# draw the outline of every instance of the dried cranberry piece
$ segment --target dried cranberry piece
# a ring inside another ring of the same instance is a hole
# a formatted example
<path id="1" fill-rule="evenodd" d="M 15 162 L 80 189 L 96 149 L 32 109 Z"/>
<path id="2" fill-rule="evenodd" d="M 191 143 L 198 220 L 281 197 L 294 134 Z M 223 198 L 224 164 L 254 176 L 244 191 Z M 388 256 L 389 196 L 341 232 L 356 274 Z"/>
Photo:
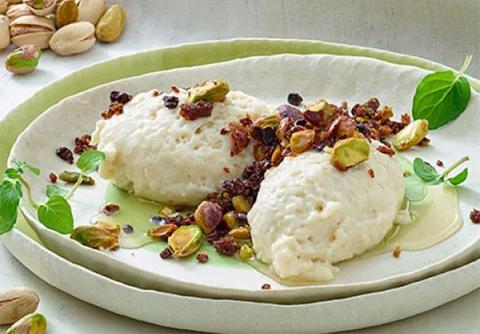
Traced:
<path id="1" fill-rule="evenodd" d="M 212 114 L 213 106 L 211 103 L 203 101 L 204 100 L 200 100 L 192 104 L 186 103 L 181 105 L 180 115 L 184 118 L 188 120 L 195 120 L 199 118 L 208 117 Z"/>
<path id="2" fill-rule="evenodd" d="M 58 178 L 56 174 L 52 173 L 49 174 L 49 178 L 51 182 L 52 183 L 56 183 Z"/>
<path id="3" fill-rule="evenodd" d="M 271 285 L 267 283 L 266 283 L 262 285 L 261 288 L 263 290 L 267 290 L 271 289 Z"/>
<path id="4" fill-rule="evenodd" d="M 269 128 L 262 129 L 261 132 L 261 140 L 263 144 L 268 145 L 272 145 L 276 140 L 276 136 L 275 131 L 273 128 L 267 127 Z"/>
<path id="5" fill-rule="evenodd" d="M 69 149 L 66 147 L 58 147 L 56 151 L 56 155 L 62 159 L 70 164 L 73 164 L 74 160 L 73 152 Z"/>
<path id="6" fill-rule="evenodd" d="M 111 215 L 119 211 L 120 210 L 120 206 L 116 204 L 112 203 L 108 203 L 102 208 L 102 212 L 107 215 Z"/>
<path id="7" fill-rule="evenodd" d="M 118 91 L 112 91 L 110 94 L 110 100 L 113 104 L 113 102 L 117 102 L 123 104 L 127 104 L 132 98 L 132 96 L 126 93 L 122 93 Z"/>
<path id="8" fill-rule="evenodd" d="M 170 95 L 166 95 L 162 97 L 164 98 L 163 99 L 165 107 L 169 109 L 174 109 L 178 106 L 179 102 L 179 100 L 176 96 Z"/>
<path id="9" fill-rule="evenodd" d="M 228 236 L 220 238 L 216 241 L 213 242 L 213 245 L 217 252 L 224 255 L 228 256 L 232 256 L 236 253 L 238 249 L 238 245 L 236 241 L 233 237 Z"/>
<path id="10" fill-rule="evenodd" d="M 199 252 L 196 257 L 197 261 L 200 263 L 204 263 L 208 262 L 209 256 L 208 258 L 208 253 L 204 251 L 203 252 Z"/>
<path id="11" fill-rule="evenodd" d="M 168 247 L 164 249 L 160 252 L 160 257 L 163 259 L 167 259 L 172 258 L 173 255 L 170 249 Z"/>
<path id="12" fill-rule="evenodd" d="M 471 221 L 475 224 L 480 224 L 480 210 L 476 209 L 473 209 L 470 213 L 470 217 Z"/>
<path id="13" fill-rule="evenodd" d="M 302 103 L 303 99 L 298 93 L 290 93 L 287 98 L 288 103 L 295 106 L 298 106 Z"/>

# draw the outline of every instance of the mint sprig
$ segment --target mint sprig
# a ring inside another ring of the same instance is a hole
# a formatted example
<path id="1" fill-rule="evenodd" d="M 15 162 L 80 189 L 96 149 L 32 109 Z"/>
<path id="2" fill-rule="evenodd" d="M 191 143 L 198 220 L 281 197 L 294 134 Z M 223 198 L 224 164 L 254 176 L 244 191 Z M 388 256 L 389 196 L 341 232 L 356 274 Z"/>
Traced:
<path id="1" fill-rule="evenodd" d="M 69 191 L 56 185 L 48 185 L 46 189 L 47 201 L 43 203 L 38 203 L 33 200 L 30 186 L 23 176 L 27 170 L 35 175 L 41 174 L 39 169 L 25 162 L 14 159 L 12 162 L 13 167 L 8 168 L 4 172 L 4 178 L 0 185 L 0 235 L 6 233 L 12 229 L 16 222 L 20 200 L 25 192 L 30 205 L 37 210 L 37 216 L 40 222 L 48 228 L 63 234 L 68 234 L 72 232 L 73 228 L 73 216 L 71 207 L 68 200 L 75 192 L 81 183 L 82 177 L 96 171 L 105 158 L 104 153 L 99 151 L 91 150 L 83 153 L 77 162 L 77 166 L 80 170 L 80 175 L 79 179 Z"/>
<path id="2" fill-rule="evenodd" d="M 468 168 L 464 168 L 461 172 L 456 175 L 452 177 L 448 177 L 450 174 L 452 172 L 462 164 L 470 159 L 468 156 L 465 156 L 447 168 L 445 170 L 443 173 L 439 173 L 432 165 L 418 157 L 414 159 L 413 165 L 413 169 L 416 176 L 426 183 L 430 184 L 435 185 L 446 182 L 454 186 L 457 186 L 463 183 L 467 179 L 468 175 Z"/>

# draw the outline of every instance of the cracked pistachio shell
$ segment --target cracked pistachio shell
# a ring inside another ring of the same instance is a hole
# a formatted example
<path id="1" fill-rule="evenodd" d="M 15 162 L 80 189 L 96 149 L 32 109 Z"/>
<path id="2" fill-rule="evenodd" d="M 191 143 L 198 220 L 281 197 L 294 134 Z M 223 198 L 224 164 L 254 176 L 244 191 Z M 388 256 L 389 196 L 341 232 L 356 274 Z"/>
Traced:
<path id="1" fill-rule="evenodd" d="M 66 25 L 76 22 L 78 18 L 79 13 L 78 6 L 74 0 L 63 0 L 57 8 L 55 18 L 55 23 L 57 28 L 60 28 Z"/>
<path id="2" fill-rule="evenodd" d="M 10 23 L 10 28 L 11 40 L 15 45 L 20 46 L 30 44 L 36 44 L 39 48 L 44 49 L 49 48 L 48 43 L 55 30 L 55 26 L 52 20 L 46 18 L 33 15 L 19 17 Z"/>
<path id="3" fill-rule="evenodd" d="M 126 22 L 126 14 L 124 10 L 120 5 L 116 4 L 109 8 L 105 14 L 101 18 L 98 23 L 96 27 L 96 35 L 98 40 L 102 42 L 109 43 L 115 42 L 121 35 L 124 29 Z"/>
<path id="4" fill-rule="evenodd" d="M 331 153 L 330 159 L 333 166 L 342 171 L 345 171 L 349 168 L 355 166 L 369 158 L 370 151 L 370 147 L 366 139 L 362 138 L 353 137 L 345 139 L 336 142 Z"/>
<path id="5" fill-rule="evenodd" d="M 79 17 L 78 21 L 87 21 L 95 25 L 97 24 L 99 20 L 105 12 L 106 7 L 105 0 L 80 0 L 79 5 Z"/>
<path id="6" fill-rule="evenodd" d="M 202 241 L 202 232 L 199 226 L 195 225 L 180 226 L 168 239 L 168 245 L 173 254 L 177 257 L 186 257 L 193 254 L 201 247 Z"/>
<path id="7" fill-rule="evenodd" d="M 14 288 L 0 292 L 0 325 L 5 325 L 14 323 L 26 315 L 35 312 L 39 303 L 39 298 L 37 294 L 34 290 L 27 288 Z"/>
<path id="8" fill-rule="evenodd" d="M 392 143 L 396 149 L 403 151 L 408 149 L 420 143 L 428 134 L 428 120 L 420 119 L 409 124 L 394 136 Z"/>
<path id="9" fill-rule="evenodd" d="M 54 12 L 56 4 L 56 0 L 24 0 L 24 4 L 28 6 L 32 13 L 38 16 L 46 16 Z"/>
<path id="10" fill-rule="evenodd" d="M 85 52 L 92 48 L 95 42 L 95 27 L 89 22 L 77 22 L 65 26 L 59 29 L 52 37 L 49 44 L 52 50 L 59 55 L 66 56 L 77 54 Z"/>
<path id="11" fill-rule="evenodd" d="M 190 90 L 188 98 L 189 102 L 193 103 L 197 101 L 202 100 L 206 102 L 220 102 L 224 101 L 225 97 L 229 91 L 229 87 L 227 83 L 222 81 L 216 80 L 208 80 L 195 87 Z"/>
<path id="12" fill-rule="evenodd" d="M 11 19 L 9 20 L 14 20 L 19 17 L 23 16 L 30 15 L 32 14 L 28 6 L 24 4 L 16 4 L 18 5 L 13 5 L 9 6 L 7 12 L 4 14 Z"/>
<path id="13" fill-rule="evenodd" d="M 7 57 L 5 62 L 5 66 L 7 70 L 15 74 L 26 74 L 31 72 L 35 70 L 38 64 L 41 54 L 41 50 L 35 45 L 31 44 L 22 46 L 11 53 Z"/>
<path id="14" fill-rule="evenodd" d="M 9 19 L 5 16 L 4 15 L 0 15 L 0 50 L 2 50 L 6 48 L 10 43 L 10 42 Z"/>
<path id="15" fill-rule="evenodd" d="M 8 1 L 6 0 L 0 0 L 0 14 L 5 14 L 7 10 L 8 6 Z"/>
<path id="16" fill-rule="evenodd" d="M 19 320 L 13 325 L 7 329 L 6 334 L 43 334 L 46 332 L 47 324 L 46 318 L 42 314 L 38 313 L 33 313 L 26 316 Z"/>

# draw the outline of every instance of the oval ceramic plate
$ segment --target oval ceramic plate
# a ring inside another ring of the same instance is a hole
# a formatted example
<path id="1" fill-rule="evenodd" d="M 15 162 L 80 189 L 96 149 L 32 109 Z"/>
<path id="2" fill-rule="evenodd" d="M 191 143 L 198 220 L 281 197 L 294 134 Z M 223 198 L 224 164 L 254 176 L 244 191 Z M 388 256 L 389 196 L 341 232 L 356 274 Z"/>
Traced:
<path id="1" fill-rule="evenodd" d="M 326 55 L 305 56 L 281 55 L 268 57 L 256 57 L 210 65 L 154 73 L 107 84 L 66 99 L 51 108 L 36 120 L 20 137 L 10 156 L 27 161 L 43 170 L 42 178 L 29 177 L 35 198 L 42 199 L 50 171 L 63 171 L 67 166 L 54 155 L 55 148 L 64 145 L 72 146 L 72 138 L 93 130 L 95 122 L 108 104 L 109 91 L 120 90 L 134 94 L 154 88 L 165 91 L 172 85 L 187 86 L 211 78 L 220 78 L 227 81 L 233 90 L 240 90 L 263 99 L 273 105 L 284 103 L 286 95 L 293 91 L 301 93 L 307 101 L 322 97 L 336 103 L 346 100 L 354 104 L 375 96 L 384 104 L 392 105 L 396 115 L 410 111 L 412 98 L 417 84 L 427 72 L 415 67 L 395 65 L 374 59 Z M 479 246 L 478 226 L 469 223 L 468 214 L 478 194 L 479 174 L 471 173 L 467 186 L 460 191 L 460 206 L 465 222 L 461 230 L 447 240 L 426 250 L 415 252 L 403 252 L 399 260 L 388 254 L 350 260 L 339 265 L 341 270 L 334 280 L 320 285 L 299 287 L 288 287 L 280 285 L 245 264 L 228 261 L 213 261 L 202 267 L 195 262 L 162 261 L 152 247 L 133 250 L 121 249 L 116 252 L 100 252 L 85 247 L 46 228 L 37 222 L 33 210 L 24 203 L 22 209 L 35 231 L 50 249 L 74 262 L 120 281 L 141 287 L 201 296 L 293 303 L 353 295 L 400 285 L 432 275 L 469 260 Z M 479 123 L 480 99 L 475 92 L 465 113 L 453 123 L 431 134 L 432 146 L 421 151 L 421 156 L 430 161 L 440 159 L 448 163 L 463 155 L 471 155 L 471 165 L 478 165 L 480 151 L 475 138 L 474 125 Z M 97 186 L 81 188 L 71 202 L 76 225 L 86 225 L 97 212 L 104 199 L 108 184 L 97 177 Z M 263 283 L 271 283 L 272 290 L 260 290 Z"/>

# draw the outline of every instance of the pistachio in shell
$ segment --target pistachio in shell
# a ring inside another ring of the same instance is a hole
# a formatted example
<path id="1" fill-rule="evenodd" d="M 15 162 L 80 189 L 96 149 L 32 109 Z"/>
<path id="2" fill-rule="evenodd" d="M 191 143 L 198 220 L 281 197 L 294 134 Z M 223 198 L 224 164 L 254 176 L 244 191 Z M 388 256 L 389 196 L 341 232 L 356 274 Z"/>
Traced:
<path id="1" fill-rule="evenodd" d="M 6 48 L 10 43 L 9 18 L 3 15 L 0 15 L 0 50 L 2 50 Z"/>
<path id="2" fill-rule="evenodd" d="M 126 14 L 124 8 L 118 4 L 116 4 L 107 10 L 107 11 L 101 18 L 98 23 L 96 27 L 96 35 L 98 40 L 105 43 L 112 43 L 116 41 L 121 35 L 125 27 L 126 21 Z"/>
<path id="3" fill-rule="evenodd" d="M 27 315 L 19 320 L 9 328 L 7 329 L 6 334 L 45 334 L 47 327 L 47 323 L 46 319 L 42 314 L 38 313 L 33 313 Z"/>
<path id="4" fill-rule="evenodd" d="M 370 146 L 367 141 L 367 140 L 363 138 L 352 137 L 346 139 L 340 140 L 334 145 L 333 149 L 330 154 L 330 160 L 333 166 L 342 171 L 346 171 L 347 169 L 357 165 L 362 162 L 369 158 L 370 150 Z"/>
<path id="5" fill-rule="evenodd" d="M 0 0 L 0 15 L 5 14 L 8 8 L 8 1 L 6 0 Z"/>
<path id="6" fill-rule="evenodd" d="M 89 226 L 79 226 L 74 229 L 70 237 L 85 246 L 96 249 L 102 249 L 113 250 L 118 248 L 118 235 L 109 231 L 105 228 L 95 225 L 91 225 Z"/>
<path id="7" fill-rule="evenodd" d="M 227 83 L 223 81 L 215 80 L 209 80 L 204 82 L 193 88 L 189 91 L 188 100 L 190 103 L 194 103 L 200 100 L 211 103 L 224 101 L 225 97 L 229 91 L 229 87 Z"/>
<path id="8" fill-rule="evenodd" d="M 106 5 L 104 0 L 80 0 L 79 5 L 79 17 L 78 21 L 86 21 L 91 23 L 96 26 L 99 20 L 105 12 Z"/>
<path id="9" fill-rule="evenodd" d="M 49 43 L 51 49 L 60 56 L 67 56 L 85 52 L 92 48 L 95 42 L 95 27 L 89 22 L 77 22 L 62 27 L 53 35 Z"/>
<path id="10" fill-rule="evenodd" d="M 409 124 L 394 136 L 392 143 L 396 149 L 401 151 L 406 150 L 420 143 L 428 134 L 428 120 L 423 119 L 419 119 L 414 121 Z"/>
<path id="11" fill-rule="evenodd" d="M 202 231 L 198 225 L 186 225 L 178 228 L 168 239 L 168 245 L 173 254 L 177 257 L 186 257 L 194 253 L 201 247 L 202 241 Z"/>
<path id="12" fill-rule="evenodd" d="M 208 201 L 203 201 L 197 208 L 194 213 L 194 218 L 196 223 L 202 230 L 207 236 L 221 223 L 223 218 L 221 208 L 215 203 Z"/>
<path id="13" fill-rule="evenodd" d="M 38 16 L 46 16 L 54 12 L 56 4 L 56 0 L 24 0 L 23 2 L 27 5 L 32 13 Z"/>
<path id="14" fill-rule="evenodd" d="M 38 64 L 41 54 L 41 50 L 36 45 L 30 44 L 32 45 L 24 45 L 14 51 L 7 56 L 5 63 L 5 68 L 10 72 L 16 74 L 26 74 L 34 71 Z"/>
<path id="15" fill-rule="evenodd" d="M 26 315 L 35 312 L 39 303 L 39 296 L 34 290 L 27 288 L 13 288 L 8 290 L 0 292 L 0 325 L 6 325 L 14 323 Z"/>
<path id="16" fill-rule="evenodd" d="M 78 6 L 75 0 L 63 0 L 58 6 L 56 10 L 55 20 L 56 28 L 60 28 L 64 26 L 75 22 L 78 20 L 79 12 Z"/>
<path id="17" fill-rule="evenodd" d="M 10 20 L 14 20 L 19 17 L 21 16 L 32 15 L 32 14 L 28 6 L 24 4 L 15 4 L 17 5 L 12 5 L 8 7 L 8 9 L 5 14 Z"/>
<path id="18" fill-rule="evenodd" d="M 40 17 L 33 15 L 29 15 L 25 16 L 21 16 L 14 20 L 10 24 L 10 28 L 11 40 L 15 45 L 20 46 L 30 44 L 35 44 L 41 49 L 45 49 L 49 47 L 49 41 L 55 30 L 55 26 L 53 21 L 44 17 Z"/>

